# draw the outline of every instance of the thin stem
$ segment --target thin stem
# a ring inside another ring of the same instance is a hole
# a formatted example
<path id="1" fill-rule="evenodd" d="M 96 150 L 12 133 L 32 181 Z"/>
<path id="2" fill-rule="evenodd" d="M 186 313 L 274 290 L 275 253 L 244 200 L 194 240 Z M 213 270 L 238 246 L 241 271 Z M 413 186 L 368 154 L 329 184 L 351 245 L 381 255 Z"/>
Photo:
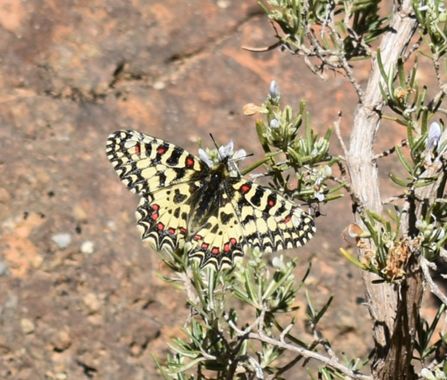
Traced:
<path id="1" fill-rule="evenodd" d="M 353 71 L 346 58 L 344 51 L 344 43 L 342 39 L 332 24 L 327 25 L 331 31 L 331 33 L 340 49 L 339 59 L 344 70 L 346 76 L 354 88 L 357 94 L 360 104 L 364 104 L 365 99 L 365 95 L 362 88 L 361 88 L 354 75 Z"/>
<path id="2" fill-rule="evenodd" d="M 247 174 L 254 170 L 265 163 L 272 161 L 273 157 L 284 152 L 278 151 L 277 152 L 267 153 L 264 158 L 241 170 L 241 174 L 242 176 Z"/>

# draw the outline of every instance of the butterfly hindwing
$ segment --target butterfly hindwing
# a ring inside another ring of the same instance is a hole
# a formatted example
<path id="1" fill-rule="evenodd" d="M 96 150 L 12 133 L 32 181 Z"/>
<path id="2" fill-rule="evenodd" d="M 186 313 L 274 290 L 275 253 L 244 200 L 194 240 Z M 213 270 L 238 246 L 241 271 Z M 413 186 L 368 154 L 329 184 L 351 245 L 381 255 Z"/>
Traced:
<path id="1" fill-rule="evenodd" d="M 218 210 L 208 219 L 206 223 L 194 229 L 194 232 L 187 243 L 187 247 L 190 257 L 199 259 L 201 266 L 211 264 L 217 268 L 221 268 L 227 266 L 232 266 L 236 257 L 242 257 L 244 252 L 243 248 L 244 240 L 242 227 L 239 223 L 232 204 L 231 199 L 226 193 L 222 193 Z"/>
<path id="2" fill-rule="evenodd" d="M 245 238 L 245 243 L 250 246 L 259 248 L 261 250 L 267 252 L 275 251 L 302 246 L 311 238 L 315 231 L 313 219 L 301 209 L 275 191 L 249 181 L 241 180 L 234 183 L 232 187 L 234 191 L 233 200 L 233 205 L 238 215 L 239 221 L 242 227 Z"/>
<path id="3" fill-rule="evenodd" d="M 198 187 L 196 182 L 178 184 L 168 188 L 160 189 L 152 195 L 146 198 L 142 198 L 136 212 L 137 222 L 143 240 L 147 240 L 155 250 L 166 250 L 171 252 L 177 249 L 182 249 L 189 234 L 188 223 L 191 212 L 191 208 L 189 201 L 192 194 Z"/>

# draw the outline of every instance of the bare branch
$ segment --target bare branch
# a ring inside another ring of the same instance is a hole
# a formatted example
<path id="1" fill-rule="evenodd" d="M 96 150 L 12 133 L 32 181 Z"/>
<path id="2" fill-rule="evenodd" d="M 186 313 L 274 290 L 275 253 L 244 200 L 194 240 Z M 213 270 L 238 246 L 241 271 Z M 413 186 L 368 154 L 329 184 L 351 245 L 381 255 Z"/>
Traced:
<path id="1" fill-rule="evenodd" d="M 281 46 L 282 42 L 280 41 L 278 41 L 268 46 L 260 47 L 255 47 L 246 46 L 244 45 L 240 47 L 243 49 L 252 52 L 265 52 L 273 50 L 278 47 Z"/>
<path id="2" fill-rule="evenodd" d="M 340 125 L 341 120 L 342 116 L 342 112 L 340 111 L 339 110 L 337 120 L 333 123 L 336 136 L 340 144 L 344 154 L 345 159 L 346 158 L 348 154 L 348 151 L 341 134 Z"/>
<path id="3" fill-rule="evenodd" d="M 229 324 L 232 329 L 240 336 L 245 336 L 249 339 L 253 339 L 261 341 L 283 349 L 295 352 L 306 358 L 315 359 L 339 371 L 353 379 L 364 380 L 373 380 L 370 376 L 357 373 L 345 366 L 339 363 L 338 361 L 318 353 L 299 346 L 290 344 L 283 341 L 274 339 L 266 335 L 262 332 L 249 332 L 239 329 L 235 324 L 230 321 Z"/>
<path id="4" fill-rule="evenodd" d="M 254 332 L 248 334 L 248 338 L 258 340 L 272 345 L 277 347 L 298 353 L 304 357 L 317 360 L 339 371 L 347 376 L 352 379 L 361 380 L 371 380 L 374 379 L 370 376 L 358 373 L 355 372 L 331 358 L 325 356 L 316 352 L 311 351 L 299 346 L 283 342 L 280 341 L 259 333 L 252 333 Z"/>
<path id="5" fill-rule="evenodd" d="M 429 286 L 432 293 L 443 303 L 447 306 L 447 297 L 433 280 L 430 273 L 429 267 L 432 263 L 429 262 L 426 258 L 422 257 L 421 256 L 420 262 L 421 268 L 424 275 L 425 280 Z"/>
<path id="6" fill-rule="evenodd" d="M 380 87 L 383 81 L 379 66 L 376 58 L 373 63 L 372 70 L 364 95 L 364 102 L 358 106 L 354 116 L 349 153 L 347 157 L 347 164 L 352 184 L 352 188 L 356 195 L 367 208 L 381 214 L 383 206 L 380 191 L 377 166 L 375 160 L 373 148 L 377 132 L 380 126 L 381 116 L 384 101 Z M 394 348 L 389 341 L 395 329 L 395 324 L 398 301 L 396 292 L 393 285 L 385 283 L 376 284 L 377 277 L 374 273 L 364 272 L 364 279 L 367 295 L 368 305 L 370 313 L 375 322 L 373 334 L 376 344 L 378 356 L 375 363 L 374 374 L 380 374 L 386 363 L 388 355 Z M 405 0 L 396 5 L 401 9 L 396 9 L 388 31 L 383 36 L 380 45 L 380 50 L 385 72 L 389 72 L 391 68 L 395 67 L 413 36 L 417 26 L 417 21 L 411 16 L 412 0 Z M 362 226 L 361 216 L 356 213 L 356 222 Z M 394 356 L 392 360 L 387 362 L 391 365 L 399 365 L 399 361 L 394 361 Z M 366 253 L 368 247 L 360 250 L 360 256 Z M 398 360 L 408 360 L 401 356 Z M 386 346 L 389 350 L 383 350 Z"/>
<path id="7" fill-rule="evenodd" d="M 348 62 L 344 53 L 344 42 L 335 28 L 332 24 L 327 25 L 331 31 L 331 34 L 334 38 L 340 50 L 339 58 L 340 60 L 346 76 L 354 88 L 357 94 L 360 104 L 364 104 L 364 93 L 362 89 L 357 81 L 355 77 L 352 69 Z"/>
<path id="8" fill-rule="evenodd" d="M 394 153 L 399 145 L 399 147 L 404 147 L 408 145 L 408 143 L 407 139 L 402 139 L 404 140 L 401 140 L 400 144 L 394 146 L 386 150 L 379 154 L 375 155 L 374 160 L 376 160 L 390 155 Z"/>
<path id="9" fill-rule="evenodd" d="M 410 58 L 413 53 L 419 49 L 422 42 L 423 42 L 423 38 L 421 35 L 418 40 L 407 50 L 403 57 L 403 61 L 404 63 Z"/>
<path id="10" fill-rule="evenodd" d="M 339 362 L 339 360 L 337 356 L 330 345 L 328 341 L 318 329 L 317 330 L 315 326 L 313 326 L 313 335 L 315 340 L 322 345 L 326 352 L 329 356 L 331 358 L 337 362 Z"/>
<path id="11" fill-rule="evenodd" d="M 433 53 L 432 58 L 433 65 L 435 72 L 437 81 L 439 86 L 442 87 L 441 72 L 440 74 L 441 66 L 439 61 L 439 57 L 437 53 Z"/>

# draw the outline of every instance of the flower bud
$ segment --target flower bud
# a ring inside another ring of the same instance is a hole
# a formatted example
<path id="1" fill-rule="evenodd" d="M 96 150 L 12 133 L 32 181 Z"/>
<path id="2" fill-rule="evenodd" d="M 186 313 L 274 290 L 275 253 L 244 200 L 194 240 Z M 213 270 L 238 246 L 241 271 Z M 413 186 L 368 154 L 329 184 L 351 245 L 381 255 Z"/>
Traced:
<path id="1" fill-rule="evenodd" d="M 280 95 L 279 87 L 275 80 L 272 80 L 269 87 L 269 96 L 273 99 L 277 99 L 281 96 Z"/>
<path id="2" fill-rule="evenodd" d="M 436 148 L 437 146 L 442 133 L 440 124 L 436 122 L 433 122 L 430 126 L 427 139 L 426 144 L 427 149 L 432 150 Z"/>

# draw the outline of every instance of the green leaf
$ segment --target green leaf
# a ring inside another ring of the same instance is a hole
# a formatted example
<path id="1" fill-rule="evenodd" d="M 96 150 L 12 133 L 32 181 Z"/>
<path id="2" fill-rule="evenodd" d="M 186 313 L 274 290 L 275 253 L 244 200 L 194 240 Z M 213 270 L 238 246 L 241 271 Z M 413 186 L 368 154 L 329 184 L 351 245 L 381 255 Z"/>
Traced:
<path id="1" fill-rule="evenodd" d="M 333 296 L 330 296 L 330 297 L 323 307 L 322 308 L 315 317 L 313 321 L 314 325 L 317 325 L 320 320 L 321 319 L 328 309 L 333 300 Z"/>
<path id="2" fill-rule="evenodd" d="M 315 316 L 315 311 L 312 304 L 309 294 L 309 293 L 306 289 L 305 295 L 306 293 L 307 307 L 307 314 L 310 320 L 314 320 L 313 319 Z"/>
<path id="3" fill-rule="evenodd" d="M 421 137 L 414 142 L 412 147 L 411 148 L 412 154 L 416 157 L 419 152 L 424 150 L 425 149 L 425 145 L 427 138 L 427 132 L 425 132 Z"/>
<path id="4" fill-rule="evenodd" d="M 333 129 L 332 128 L 328 128 L 328 129 L 325 134 L 323 138 L 325 141 L 329 142 L 331 138 L 333 133 Z"/>
<path id="5" fill-rule="evenodd" d="M 281 273 L 281 277 L 278 282 L 274 280 L 276 279 L 272 280 L 262 296 L 262 300 L 265 300 L 269 298 L 277 289 L 283 285 L 286 280 L 290 279 L 290 275 L 294 269 L 295 268 L 294 266 L 290 266 L 284 273 Z"/>
<path id="6" fill-rule="evenodd" d="M 379 224 L 385 225 L 387 222 L 387 220 L 381 215 L 371 210 L 367 210 L 367 214 L 369 218 L 375 221 L 381 223 Z"/>
<path id="7" fill-rule="evenodd" d="M 396 152 L 399 159 L 401 163 L 409 174 L 413 173 L 413 166 L 411 163 L 407 161 L 403 154 L 402 150 L 400 146 L 396 146 Z"/>
<path id="8" fill-rule="evenodd" d="M 367 266 L 358 260 L 356 256 L 352 255 L 351 252 L 348 251 L 342 248 L 339 248 L 341 254 L 349 261 L 356 266 L 362 270 L 367 270 L 368 268 Z"/>
<path id="9" fill-rule="evenodd" d="M 440 319 L 446 308 L 446 306 L 445 304 L 441 304 L 428 330 L 427 341 L 430 341 L 436 329 L 438 323 Z"/>
<path id="10" fill-rule="evenodd" d="M 421 188 L 427 186 L 431 184 L 437 180 L 437 177 L 423 177 L 425 178 L 420 178 L 413 184 L 414 188 Z"/>
<path id="11" fill-rule="evenodd" d="M 257 293 L 254 288 L 253 277 L 251 274 L 252 270 L 251 268 L 247 268 L 244 272 L 245 286 L 248 296 L 252 303 L 258 307 L 260 306 L 259 301 L 257 297 Z"/>
<path id="12" fill-rule="evenodd" d="M 403 179 L 398 177 L 392 173 L 389 173 L 389 176 L 392 181 L 399 186 L 406 188 L 409 184 L 411 182 L 406 179 Z"/>
<path id="13" fill-rule="evenodd" d="M 397 65 L 398 69 L 398 74 L 400 86 L 403 88 L 407 87 L 405 79 L 405 76 L 403 64 L 401 57 L 400 59 L 399 57 Z"/>
<path id="14" fill-rule="evenodd" d="M 263 148 L 264 152 L 270 152 L 270 148 L 268 144 L 268 142 L 265 136 L 266 132 L 266 127 L 263 121 L 258 121 L 260 120 L 256 121 L 256 129 L 259 141 L 260 141 L 261 145 Z"/>

